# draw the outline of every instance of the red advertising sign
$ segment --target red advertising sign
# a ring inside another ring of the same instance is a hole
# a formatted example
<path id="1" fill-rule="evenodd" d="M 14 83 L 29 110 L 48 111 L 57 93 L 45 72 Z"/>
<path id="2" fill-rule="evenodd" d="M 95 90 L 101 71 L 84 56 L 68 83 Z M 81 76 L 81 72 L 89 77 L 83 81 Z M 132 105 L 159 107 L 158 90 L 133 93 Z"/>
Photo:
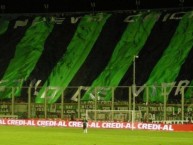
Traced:
<path id="1" fill-rule="evenodd" d="M 128 129 L 133 130 L 131 129 L 142 130 L 151 130 L 170 131 L 193 131 L 193 124 L 163 124 L 147 123 L 143 123 L 139 122 L 135 123 L 127 122 L 97 122 L 89 121 L 88 123 L 88 127 L 91 128 L 102 128 L 121 129 Z M 6 125 L 25 126 L 38 126 L 57 127 L 82 127 L 82 122 L 80 121 L 74 121 L 56 120 L 51 120 L 33 119 L 0 119 L 0 125 Z"/>

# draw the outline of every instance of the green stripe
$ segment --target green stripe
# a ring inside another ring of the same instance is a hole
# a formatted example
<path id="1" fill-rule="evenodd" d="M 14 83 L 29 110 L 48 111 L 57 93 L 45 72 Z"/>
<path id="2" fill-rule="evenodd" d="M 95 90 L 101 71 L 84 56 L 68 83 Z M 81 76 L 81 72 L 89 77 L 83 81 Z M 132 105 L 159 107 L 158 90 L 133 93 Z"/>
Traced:
<path id="1" fill-rule="evenodd" d="M 5 18 L 0 18 L 0 35 L 4 34 L 7 30 L 9 25 L 9 21 L 4 19 Z"/>
<path id="2" fill-rule="evenodd" d="M 94 16 L 90 15 L 87 15 L 82 18 L 80 22 L 73 38 L 67 49 L 67 51 L 54 69 L 46 82 L 43 86 L 38 95 L 36 98 L 36 103 L 40 103 L 44 102 L 44 100 L 45 92 L 48 97 L 48 103 L 54 103 L 61 96 L 62 90 L 57 90 L 59 89 L 53 90 L 47 90 L 46 92 L 46 87 L 62 87 L 63 89 L 68 86 L 68 85 L 74 76 L 85 60 L 91 50 L 101 31 L 103 27 L 103 26 L 110 15 L 108 14 L 103 14 L 101 13 Z"/>
<path id="3" fill-rule="evenodd" d="M 46 22 L 42 21 L 42 18 L 38 17 L 34 20 L 33 26 L 29 27 L 24 36 L 16 47 L 15 57 L 11 60 L 9 65 L 2 79 L 3 81 L 4 79 L 4 83 L 1 83 L 1 86 L 11 87 L 13 86 L 17 87 L 17 89 L 14 95 L 19 95 L 23 81 L 21 80 L 26 80 L 29 75 L 34 68 L 36 64 L 36 63 L 41 55 L 44 48 L 44 44 L 47 37 L 52 30 L 54 25 Z M 9 89 L 4 90 L 6 91 L 1 92 L 0 98 L 11 97 L 11 90 Z"/>
<path id="4" fill-rule="evenodd" d="M 185 14 L 180 22 L 178 27 L 169 45 L 165 50 L 162 57 L 156 65 L 153 70 L 146 84 L 148 85 L 152 85 L 156 83 L 156 85 L 160 85 L 163 83 L 169 83 L 174 82 L 179 73 L 181 66 L 184 62 L 187 56 L 193 45 L 193 34 L 192 36 L 193 30 L 193 21 L 192 12 L 189 12 Z M 157 89 L 156 96 L 154 93 L 154 95 L 150 93 L 150 101 L 155 102 L 163 102 L 163 100 L 162 89 Z M 152 91 L 151 89 L 150 92 Z"/>
<path id="5" fill-rule="evenodd" d="M 118 43 L 108 64 L 104 70 L 100 75 L 93 83 L 91 87 L 83 97 L 82 99 L 85 100 L 89 100 L 91 92 L 94 95 L 95 93 L 94 87 L 100 86 L 100 89 L 96 91 L 99 94 L 103 94 L 105 98 L 105 100 L 110 100 L 112 95 L 111 92 L 106 86 L 117 86 L 126 72 L 129 67 L 131 66 L 134 54 L 135 55 L 137 55 L 142 48 L 146 41 L 156 21 L 159 16 L 159 13 L 153 12 L 155 13 L 142 13 L 137 16 L 135 16 L 134 21 L 128 25 L 121 39 Z"/>

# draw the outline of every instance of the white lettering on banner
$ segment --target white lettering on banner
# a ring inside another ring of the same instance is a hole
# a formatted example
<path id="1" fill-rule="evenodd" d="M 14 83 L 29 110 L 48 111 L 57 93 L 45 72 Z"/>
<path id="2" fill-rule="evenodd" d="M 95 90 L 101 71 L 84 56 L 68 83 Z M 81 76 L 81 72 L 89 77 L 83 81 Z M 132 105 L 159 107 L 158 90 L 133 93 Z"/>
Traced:
<path id="1" fill-rule="evenodd" d="M 153 130 L 160 130 L 161 127 L 160 124 L 149 124 L 139 123 L 138 125 L 138 129 L 142 129 Z"/>
<path id="2" fill-rule="evenodd" d="M 6 125 L 6 124 L 5 120 L 0 120 L 0 125 Z"/>
<path id="3" fill-rule="evenodd" d="M 26 120 L 26 121 L 25 125 L 30 126 L 35 126 L 34 120 Z"/>
<path id="4" fill-rule="evenodd" d="M 127 23 L 131 22 L 135 22 L 136 17 L 138 17 L 142 15 L 140 14 L 135 14 L 137 15 L 133 15 L 127 16 L 124 20 L 124 22 L 128 22 Z"/>
<path id="5" fill-rule="evenodd" d="M 165 22 L 169 20 L 178 20 L 182 19 L 183 15 L 188 12 L 184 12 L 180 11 L 180 12 L 169 13 L 165 14 L 165 15 L 162 20 L 162 22 Z M 31 23 L 34 24 L 44 21 L 48 21 L 49 20 L 53 22 L 51 23 L 59 24 L 59 25 L 63 23 L 64 19 L 65 20 L 67 19 L 64 17 L 53 17 L 53 19 L 49 19 L 47 20 L 44 16 L 43 19 L 40 21 L 35 21 L 35 20 Z M 27 26 L 29 20 L 27 19 L 25 20 L 18 20 L 15 22 L 14 29 L 18 28 L 19 27 L 23 27 Z M 123 22 L 130 23 L 135 22 L 137 16 L 138 17 L 142 15 L 140 14 L 133 14 L 135 15 L 130 15 L 126 17 L 123 21 Z M 103 15 L 99 15 L 99 17 L 88 17 L 88 21 L 101 21 L 103 17 Z M 81 18 L 81 16 L 77 16 L 79 17 L 71 17 L 70 20 L 71 24 L 76 24 Z M 189 17 L 190 18 L 192 18 L 193 17 L 193 13 L 192 11 Z M 147 15 L 144 19 L 144 20 L 148 20 L 149 15 Z M 157 21 L 160 17 L 160 15 L 157 15 L 156 19 Z"/>
<path id="6" fill-rule="evenodd" d="M 133 96 L 137 97 L 135 96 L 137 96 L 145 89 L 146 85 L 144 85 L 140 87 L 139 87 L 138 91 L 135 85 L 133 85 L 132 88 Z"/>
<path id="7" fill-rule="evenodd" d="M 7 123 L 9 125 L 21 125 L 34 126 L 35 125 L 34 120 L 8 120 Z"/>
<path id="8" fill-rule="evenodd" d="M 78 20 L 82 17 L 71 17 L 71 23 L 74 24 L 78 22 Z"/>
<path id="9" fill-rule="evenodd" d="M 108 128 L 108 124 L 106 123 L 102 123 L 102 128 Z"/>
<path id="10" fill-rule="evenodd" d="M 170 18 L 171 19 L 175 20 L 179 20 L 182 19 L 183 15 L 187 12 L 175 12 L 177 13 L 173 13 Z"/>
<path id="11" fill-rule="evenodd" d="M 57 18 L 56 16 L 55 21 L 55 23 L 58 24 L 62 24 L 65 19 L 66 18 Z"/>
<path id="12" fill-rule="evenodd" d="M 187 12 L 177 12 L 173 13 L 167 13 L 164 17 L 162 21 L 164 22 L 168 20 L 178 20 L 182 19 L 183 15 Z"/>
<path id="13" fill-rule="evenodd" d="M 190 81 L 186 80 L 182 80 L 184 81 L 180 81 L 178 84 L 177 88 L 175 92 L 175 95 L 179 95 L 177 94 L 182 93 L 182 89 L 186 88 L 190 83 Z"/>
<path id="14" fill-rule="evenodd" d="M 7 123 L 9 125 L 25 125 L 25 120 L 8 120 Z"/>
<path id="15" fill-rule="evenodd" d="M 139 123 L 121 122 L 89 122 L 88 125 L 88 127 L 93 128 L 113 128 L 118 129 L 118 128 L 122 129 L 122 128 L 127 129 L 131 129 L 148 130 L 157 130 L 170 131 L 174 131 L 173 126 L 170 124 L 163 124 L 145 123 Z M 0 119 L 0 125 L 7 125 L 26 126 L 48 126 L 69 127 L 79 127 L 79 128 L 83 126 L 82 122 L 78 121 L 65 121 L 57 120 L 59 121 L 51 120 L 26 120 L 8 119 Z"/>
<path id="16" fill-rule="evenodd" d="M 124 127 L 123 123 L 102 123 L 102 128 L 124 128 Z"/>
<path id="17" fill-rule="evenodd" d="M 167 125 L 167 124 L 163 126 L 162 130 L 173 131 L 172 125 Z"/>
<path id="18" fill-rule="evenodd" d="M 185 13 L 188 13 L 186 12 L 176 12 L 172 13 L 169 13 L 165 14 L 165 15 L 162 20 L 162 22 L 164 22 L 170 20 L 181 20 Z M 131 23 L 131 22 L 135 22 L 136 17 L 138 17 L 142 15 L 140 14 L 134 14 L 136 15 L 131 15 L 126 17 L 124 20 L 124 22 Z M 192 18 L 193 16 L 193 11 L 189 17 L 190 18 Z M 144 19 L 144 20 L 148 19 L 148 14 Z M 158 15 L 156 19 L 158 20 L 160 17 L 160 15 Z"/>
<path id="19" fill-rule="evenodd" d="M 88 127 L 95 128 L 100 128 L 99 124 L 97 123 L 99 122 L 91 122 L 91 124 L 88 124 Z"/>
<path id="20" fill-rule="evenodd" d="M 67 125 L 65 121 L 59 121 L 58 124 L 58 126 L 61 126 L 66 127 Z"/>
<path id="21" fill-rule="evenodd" d="M 82 122 L 80 122 L 70 121 L 68 124 L 69 127 L 82 127 L 83 126 Z"/>
<path id="22" fill-rule="evenodd" d="M 125 128 L 131 129 L 134 128 L 132 129 L 136 128 L 133 126 L 133 128 L 131 123 L 127 123 L 125 126 Z"/>
<path id="23" fill-rule="evenodd" d="M 162 130 L 173 131 L 174 129 L 173 130 L 172 125 L 168 125 L 168 124 L 163 125 L 163 126 L 162 128 L 161 124 L 153 124 L 143 123 L 139 123 L 138 125 L 138 129 L 153 130 Z"/>
<path id="24" fill-rule="evenodd" d="M 19 20 L 18 19 L 15 23 L 14 28 L 15 29 L 19 27 L 23 27 L 27 25 L 28 21 L 28 19 L 23 20 L 25 21 Z"/>
<path id="25" fill-rule="evenodd" d="M 56 121 L 50 121 L 38 120 L 37 123 L 38 126 L 56 126 L 57 125 Z"/>
<path id="26" fill-rule="evenodd" d="M 163 22 L 167 21 L 170 15 L 171 14 L 167 13 L 162 20 Z"/>

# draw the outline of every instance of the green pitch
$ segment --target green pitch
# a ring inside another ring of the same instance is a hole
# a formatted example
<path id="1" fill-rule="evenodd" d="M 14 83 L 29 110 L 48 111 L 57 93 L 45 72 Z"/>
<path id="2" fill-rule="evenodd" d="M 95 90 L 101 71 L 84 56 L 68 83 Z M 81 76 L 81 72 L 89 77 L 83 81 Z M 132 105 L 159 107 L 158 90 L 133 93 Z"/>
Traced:
<path id="1" fill-rule="evenodd" d="M 152 131 L 127 130 L 113 129 L 94 129 L 89 128 L 87 134 L 84 134 L 82 128 L 67 128 L 45 127 L 27 127 L 21 126 L 23 127 L 15 126 L 0 126 L 0 144 L 3 145 L 192 145 L 193 141 L 193 132 L 174 132 Z"/>

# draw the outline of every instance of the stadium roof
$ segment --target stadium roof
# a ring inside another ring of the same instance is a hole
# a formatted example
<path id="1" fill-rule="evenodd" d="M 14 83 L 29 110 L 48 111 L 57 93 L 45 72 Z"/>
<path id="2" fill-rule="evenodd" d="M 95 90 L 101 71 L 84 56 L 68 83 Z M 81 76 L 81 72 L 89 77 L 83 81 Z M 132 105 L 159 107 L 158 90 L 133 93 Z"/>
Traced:
<path id="1" fill-rule="evenodd" d="M 168 9 L 189 8 L 193 8 L 193 0 L 167 0 L 169 1 L 163 0 L 1 0 L 0 3 L 0 9 L 1 9 L 0 13 L 42 13 L 69 12 L 80 12 L 101 11 L 121 11 L 133 10 L 154 9 Z"/>

